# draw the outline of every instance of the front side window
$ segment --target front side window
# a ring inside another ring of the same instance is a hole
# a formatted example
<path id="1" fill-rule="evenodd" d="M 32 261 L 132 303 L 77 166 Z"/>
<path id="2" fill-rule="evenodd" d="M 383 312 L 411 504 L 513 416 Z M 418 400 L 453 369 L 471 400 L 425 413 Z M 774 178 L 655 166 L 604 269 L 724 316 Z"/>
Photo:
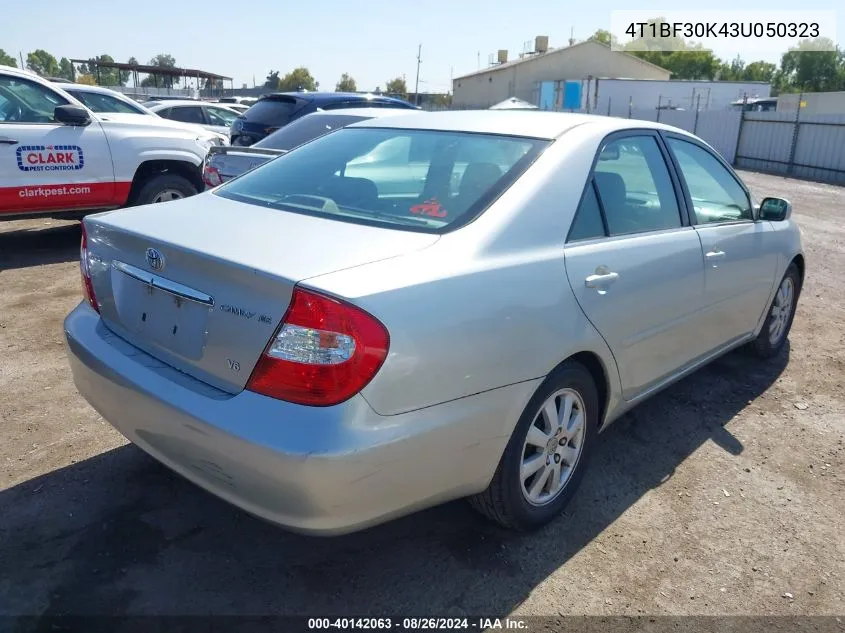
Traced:
<path id="1" fill-rule="evenodd" d="M 691 197 L 697 224 L 729 222 L 753 219 L 751 203 L 746 192 L 732 175 L 714 155 L 696 144 L 674 138 L 668 138 L 667 142 L 674 154 Z"/>
<path id="2" fill-rule="evenodd" d="M 68 91 L 74 96 L 94 112 L 103 113 L 121 113 L 142 114 L 143 111 L 135 108 L 128 104 L 110 95 L 78 91 Z"/>
<path id="3" fill-rule="evenodd" d="M 203 115 L 202 108 L 198 106 L 187 106 L 183 107 L 172 107 L 167 115 L 161 114 L 172 120 L 188 123 L 197 124 L 205 124 L 205 120 Z"/>
<path id="4" fill-rule="evenodd" d="M 226 127 L 231 127 L 232 123 L 237 119 L 238 114 L 222 108 L 217 108 L 209 105 L 206 109 L 211 124 Z"/>
<path id="5" fill-rule="evenodd" d="M 0 122 L 11 123 L 49 123 L 54 122 L 54 111 L 57 106 L 65 105 L 69 102 L 65 98 L 37 83 L 16 77 L 0 75 Z"/>
<path id="6" fill-rule="evenodd" d="M 300 109 L 300 104 L 295 98 L 286 96 L 261 99 L 257 102 L 243 115 L 248 122 L 256 122 L 272 126 L 280 127 L 289 122 L 293 113 Z"/>
<path id="7" fill-rule="evenodd" d="M 286 211 L 329 217 L 333 219 L 439 233 L 474 217 L 521 174 L 550 142 L 530 138 L 434 131 L 350 127 L 318 138 L 218 188 L 215 193 L 227 198 Z"/>
<path id="8" fill-rule="evenodd" d="M 612 141 L 602 146 L 594 174 L 595 182 L 610 234 L 616 235 L 668 229 L 682 226 L 680 213 L 671 177 L 655 137 L 642 135 L 627 137 Z"/>

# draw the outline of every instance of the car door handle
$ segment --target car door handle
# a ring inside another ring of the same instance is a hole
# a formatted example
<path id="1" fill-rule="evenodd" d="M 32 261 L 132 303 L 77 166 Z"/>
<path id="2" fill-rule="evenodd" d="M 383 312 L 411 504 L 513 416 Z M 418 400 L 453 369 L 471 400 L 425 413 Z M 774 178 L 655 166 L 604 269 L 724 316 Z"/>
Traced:
<path id="1" fill-rule="evenodd" d="M 0 144 L 4 144 L 13 145 L 20 143 L 18 142 L 20 141 L 6 137 L 0 137 Z"/>
<path id="2" fill-rule="evenodd" d="M 706 258 L 709 260 L 716 260 L 725 258 L 725 251 L 711 251 L 706 253 Z"/>
<path id="3" fill-rule="evenodd" d="M 618 273 L 612 272 L 601 274 L 594 274 L 586 277 L 585 284 L 587 287 L 594 288 L 605 286 L 614 283 L 619 277 Z"/>

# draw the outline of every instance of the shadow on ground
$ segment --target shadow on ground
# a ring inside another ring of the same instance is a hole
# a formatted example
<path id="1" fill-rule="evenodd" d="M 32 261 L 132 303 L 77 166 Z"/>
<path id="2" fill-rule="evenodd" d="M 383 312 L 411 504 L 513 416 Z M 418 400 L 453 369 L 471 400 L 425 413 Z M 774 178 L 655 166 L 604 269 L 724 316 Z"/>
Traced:
<path id="1" fill-rule="evenodd" d="M 23 268 L 47 264 L 62 263 L 78 260 L 81 235 L 79 222 L 44 228 L 37 227 L 0 232 L 0 271 Z"/>
<path id="2" fill-rule="evenodd" d="M 238 614 L 334 615 L 367 614 L 507 615 L 536 587 L 648 492 L 670 479 L 677 466 L 707 441 L 713 441 L 734 457 L 744 449 L 724 425 L 775 381 L 789 360 L 786 348 L 778 358 L 763 364 L 737 352 L 725 357 L 638 407 L 603 434 L 590 469 L 567 513 L 536 535 L 513 535 L 484 522 L 462 502 L 454 502 L 350 536 L 322 539 L 292 535 L 240 512 L 179 478 L 132 446 L 125 446 L 0 492 L 0 596 L 0 614 Z"/>

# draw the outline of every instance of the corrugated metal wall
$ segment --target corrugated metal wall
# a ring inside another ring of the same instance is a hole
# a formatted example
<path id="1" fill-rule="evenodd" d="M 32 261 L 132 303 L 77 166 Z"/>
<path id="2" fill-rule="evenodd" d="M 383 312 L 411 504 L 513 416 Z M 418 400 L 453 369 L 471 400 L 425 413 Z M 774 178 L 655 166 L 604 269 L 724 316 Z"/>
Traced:
<path id="1" fill-rule="evenodd" d="M 735 164 L 740 167 L 788 175 L 796 177 L 835 183 L 845 183 L 845 115 L 812 114 L 803 116 L 799 113 L 778 112 L 749 113 L 745 117 L 739 137 Z"/>

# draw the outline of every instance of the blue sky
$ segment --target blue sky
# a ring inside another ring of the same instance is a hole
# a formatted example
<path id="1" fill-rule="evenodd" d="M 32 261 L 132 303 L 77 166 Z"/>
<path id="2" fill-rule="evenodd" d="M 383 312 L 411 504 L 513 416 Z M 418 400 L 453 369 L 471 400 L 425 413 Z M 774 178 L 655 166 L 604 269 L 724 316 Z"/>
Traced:
<path id="1" fill-rule="evenodd" d="M 298 65 L 308 66 L 323 88 L 332 89 L 343 71 L 352 74 L 361 90 L 382 86 L 391 78 L 404 75 L 410 90 L 414 88 L 417 46 L 423 44 L 420 91 L 446 91 L 450 85 L 450 73 L 456 76 L 477 70 L 479 51 L 482 68 L 497 49 L 508 48 L 512 59 L 522 50 L 523 43 L 541 34 L 549 36 L 552 48 L 565 45 L 573 28 L 577 39 L 584 39 L 599 28 L 610 29 L 611 10 L 653 10 L 654 15 L 662 15 L 677 2 L 640 0 L 636 3 L 600 0 L 569 2 L 561 0 L 533 0 L 524 3 L 495 0 L 425 0 L 421 2 L 323 0 L 311 1 L 146 0 L 134 6 L 106 0 L 80 0 L 70 4 L 56 0 L 43 0 L 39 3 L 11 2 L 2 11 L 6 27 L 0 31 L 0 47 L 15 56 L 42 47 L 58 57 L 86 58 L 107 52 L 120 62 L 134 56 L 143 63 L 158 53 L 171 53 L 179 66 L 197 68 L 234 77 L 235 85 L 261 83 L 271 68 L 285 73 Z M 725 20 L 730 20 L 730 10 L 756 10 L 762 22 L 772 10 L 836 10 L 835 0 L 810 0 L 797 4 L 792 0 L 713 0 L 705 5 L 708 11 L 724 11 Z M 724 58 L 740 53 L 749 61 L 759 58 L 752 43 L 726 44 L 715 52 Z M 845 9 L 838 12 L 836 28 L 840 47 L 845 35 Z M 778 54 L 768 53 L 761 57 L 777 63 Z"/>

